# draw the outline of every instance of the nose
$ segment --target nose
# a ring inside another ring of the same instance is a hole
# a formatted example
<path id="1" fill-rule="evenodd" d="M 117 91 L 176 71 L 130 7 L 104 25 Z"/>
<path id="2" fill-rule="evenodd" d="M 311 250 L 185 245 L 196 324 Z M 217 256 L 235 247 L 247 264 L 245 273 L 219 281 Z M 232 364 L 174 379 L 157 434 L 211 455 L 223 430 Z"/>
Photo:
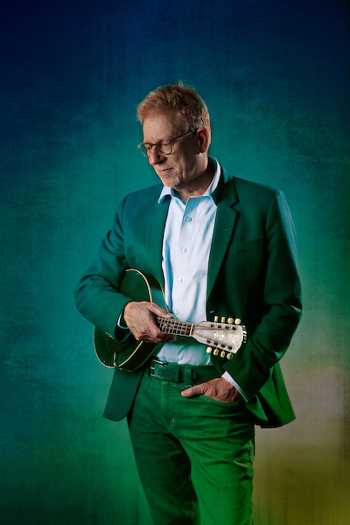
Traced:
<path id="1" fill-rule="evenodd" d="M 148 156 L 149 164 L 153 166 L 154 165 L 160 162 L 162 155 L 159 151 L 157 145 L 153 145 L 147 152 Z"/>

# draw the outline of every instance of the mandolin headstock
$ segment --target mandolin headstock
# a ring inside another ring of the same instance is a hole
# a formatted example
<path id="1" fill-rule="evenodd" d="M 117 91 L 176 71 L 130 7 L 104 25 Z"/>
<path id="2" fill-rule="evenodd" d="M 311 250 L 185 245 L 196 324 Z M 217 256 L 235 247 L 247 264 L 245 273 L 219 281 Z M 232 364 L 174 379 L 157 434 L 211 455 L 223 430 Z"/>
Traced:
<path id="1" fill-rule="evenodd" d="M 207 346 L 206 352 L 225 359 L 232 359 L 233 355 L 238 352 L 247 341 L 247 332 L 245 326 L 241 324 L 241 320 L 239 319 L 228 318 L 226 323 L 225 317 L 221 317 L 220 322 L 218 316 L 215 316 L 213 322 L 207 321 L 201 323 L 195 326 L 192 335 L 196 340 Z"/>

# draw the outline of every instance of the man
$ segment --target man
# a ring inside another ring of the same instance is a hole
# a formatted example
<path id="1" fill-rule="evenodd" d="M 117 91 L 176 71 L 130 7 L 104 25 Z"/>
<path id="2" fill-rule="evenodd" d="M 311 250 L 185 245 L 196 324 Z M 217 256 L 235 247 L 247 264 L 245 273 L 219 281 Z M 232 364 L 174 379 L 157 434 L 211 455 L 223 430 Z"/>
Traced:
<path id="1" fill-rule="evenodd" d="M 127 415 L 137 465 L 155 524 L 247 525 L 251 523 L 251 512 L 254 442 L 254 423 L 266 427 L 280 426 L 294 420 L 294 414 L 287 394 L 278 362 L 286 351 L 301 315 L 301 295 L 293 225 L 283 194 L 273 189 L 228 175 L 216 160 L 208 156 L 211 135 L 209 115 L 205 103 L 194 90 L 179 84 L 161 87 L 149 94 L 138 107 L 138 117 L 143 126 L 143 142 L 140 146 L 162 183 L 126 196 L 120 204 L 113 227 L 104 240 L 98 255 L 76 289 L 77 305 L 82 314 L 101 330 L 117 340 L 123 341 L 131 332 L 137 340 L 158 343 L 152 355 L 139 372 L 131 373 L 116 369 L 105 412 L 107 418 L 118 420 Z M 155 316 L 171 317 L 171 313 L 179 320 L 197 323 L 215 316 L 240 318 L 247 328 L 248 340 L 230 359 L 206 352 L 206 347 L 189 338 L 174 337 L 161 331 Z M 137 301 L 119 291 L 125 272 L 129 267 L 154 276 L 164 287 L 168 311 L 150 301 Z"/>

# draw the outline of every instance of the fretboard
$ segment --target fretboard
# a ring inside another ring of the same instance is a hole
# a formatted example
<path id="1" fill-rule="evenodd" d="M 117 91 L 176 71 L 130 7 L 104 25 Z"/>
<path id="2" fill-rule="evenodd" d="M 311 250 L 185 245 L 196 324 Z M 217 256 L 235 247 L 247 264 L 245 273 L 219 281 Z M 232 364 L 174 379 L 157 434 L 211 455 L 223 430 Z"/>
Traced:
<path id="1" fill-rule="evenodd" d="M 170 334 L 183 336 L 188 337 L 192 336 L 193 329 L 195 325 L 193 323 L 180 321 L 174 318 L 168 318 L 164 317 L 156 316 L 157 323 L 159 327 L 162 332 Z"/>

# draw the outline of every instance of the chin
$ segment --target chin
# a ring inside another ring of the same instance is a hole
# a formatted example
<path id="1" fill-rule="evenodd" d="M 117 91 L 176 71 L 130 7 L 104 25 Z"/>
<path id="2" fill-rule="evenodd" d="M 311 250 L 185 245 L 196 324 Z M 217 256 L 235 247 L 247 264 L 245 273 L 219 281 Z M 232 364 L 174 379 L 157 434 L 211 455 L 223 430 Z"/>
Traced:
<path id="1" fill-rule="evenodd" d="M 175 189 L 180 185 L 182 181 L 178 178 L 173 178 L 169 179 L 162 179 L 163 184 L 168 187 Z"/>

